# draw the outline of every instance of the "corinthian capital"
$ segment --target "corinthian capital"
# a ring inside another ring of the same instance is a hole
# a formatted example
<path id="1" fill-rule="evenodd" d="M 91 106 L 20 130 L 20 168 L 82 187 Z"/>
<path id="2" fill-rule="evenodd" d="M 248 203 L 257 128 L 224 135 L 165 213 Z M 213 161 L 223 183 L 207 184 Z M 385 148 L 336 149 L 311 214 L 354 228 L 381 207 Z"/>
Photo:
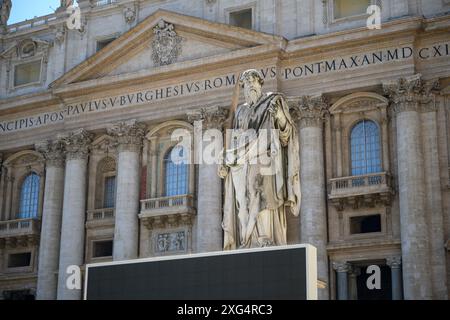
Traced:
<path id="1" fill-rule="evenodd" d="M 328 103 L 324 96 L 320 95 L 316 95 L 314 96 L 302 96 L 299 100 L 297 104 L 293 107 L 292 112 L 293 117 L 297 119 L 300 123 L 300 128 L 309 127 L 321 127 L 323 123 L 324 116 L 327 111 L 327 107 Z"/>
<path id="2" fill-rule="evenodd" d="M 35 144 L 35 149 L 43 155 L 46 161 L 46 165 L 49 167 L 64 167 L 64 146 L 62 140 L 48 141 L 43 141 Z"/>
<path id="3" fill-rule="evenodd" d="M 199 109 L 188 113 L 188 118 L 189 122 L 202 121 L 203 127 L 206 129 L 221 129 L 228 115 L 228 110 L 223 107 L 214 106 L 212 107 L 208 107 Z"/>
<path id="4" fill-rule="evenodd" d="M 394 112 L 398 113 L 406 111 L 426 111 L 430 110 L 430 105 L 433 101 L 433 92 L 439 89 L 439 81 L 437 80 L 423 81 L 421 74 L 416 74 L 416 75 L 404 78 L 401 78 L 395 81 L 388 82 L 383 84 L 384 93 L 391 101 Z M 432 106 L 431 109 L 435 109 Z"/>
<path id="5" fill-rule="evenodd" d="M 86 159 L 89 153 L 89 148 L 92 141 L 93 135 L 84 129 L 79 129 L 72 132 L 67 135 L 60 136 L 61 143 L 65 146 L 66 156 L 68 160 L 75 159 Z"/>
<path id="6" fill-rule="evenodd" d="M 400 256 L 396 256 L 394 257 L 390 257 L 386 259 L 386 263 L 389 267 L 394 268 L 400 268 L 401 264 L 401 258 Z"/>
<path id="7" fill-rule="evenodd" d="M 108 134 L 114 138 L 118 147 L 118 152 L 125 151 L 132 151 L 139 152 L 142 145 L 142 141 L 145 133 L 145 125 L 134 119 L 133 120 L 125 121 L 117 123 L 113 125 L 107 130 Z"/>
<path id="8" fill-rule="evenodd" d="M 351 265 L 349 263 L 345 262 L 333 262 L 333 269 L 340 273 L 346 273 L 351 271 Z"/>

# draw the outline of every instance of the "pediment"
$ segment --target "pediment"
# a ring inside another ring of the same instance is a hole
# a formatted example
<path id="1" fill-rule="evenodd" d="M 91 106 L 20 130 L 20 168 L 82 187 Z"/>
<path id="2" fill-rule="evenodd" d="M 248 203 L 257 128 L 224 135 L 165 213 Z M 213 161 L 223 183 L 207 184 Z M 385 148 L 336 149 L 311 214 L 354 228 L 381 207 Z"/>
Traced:
<path id="1" fill-rule="evenodd" d="M 216 57 L 225 57 L 237 51 L 266 45 L 271 46 L 280 46 L 286 42 L 283 38 L 267 34 L 209 21 L 164 10 L 158 10 L 135 27 L 83 62 L 52 83 L 49 87 L 56 88 L 72 84 L 108 77 L 115 78 L 119 75 L 132 75 L 136 73 L 143 74 L 146 70 L 154 72 L 160 68 L 176 65 L 196 61 L 201 63 L 202 59 Z"/>

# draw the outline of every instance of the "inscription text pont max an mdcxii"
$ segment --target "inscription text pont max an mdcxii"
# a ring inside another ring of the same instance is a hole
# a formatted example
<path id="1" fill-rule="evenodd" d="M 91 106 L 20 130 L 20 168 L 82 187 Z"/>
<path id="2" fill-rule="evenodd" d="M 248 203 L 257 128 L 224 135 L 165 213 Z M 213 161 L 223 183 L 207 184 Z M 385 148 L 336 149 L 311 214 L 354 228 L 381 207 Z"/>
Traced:
<path id="1" fill-rule="evenodd" d="M 133 106 L 155 103 L 166 99 L 179 98 L 235 86 L 237 76 L 232 73 L 206 79 L 187 82 L 159 88 L 151 88 L 137 92 L 132 92 L 120 95 L 60 105 L 56 110 L 18 118 L 0 119 L 0 135 L 63 122 L 67 119 L 88 114 Z M 299 64 L 278 69 L 274 65 L 259 70 L 265 80 L 279 78 L 284 81 L 300 80 L 308 77 L 321 76 L 328 74 L 369 67 L 382 64 L 393 63 L 410 59 L 426 60 L 450 56 L 450 43 L 442 43 L 424 47 L 415 48 L 408 46 L 378 50 L 361 54 L 338 57 L 304 64 Z"/>

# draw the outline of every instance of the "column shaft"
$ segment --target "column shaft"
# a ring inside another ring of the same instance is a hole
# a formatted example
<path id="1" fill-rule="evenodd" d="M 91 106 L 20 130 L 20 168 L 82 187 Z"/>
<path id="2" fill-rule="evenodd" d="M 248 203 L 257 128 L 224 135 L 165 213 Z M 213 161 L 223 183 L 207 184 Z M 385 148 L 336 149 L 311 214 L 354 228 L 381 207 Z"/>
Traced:
<path id="1" fill-rule="evenodd" d="M 348 263 L 342 262 L 335 263 L 333 264 L 333 268 L 336 270 L 337 278 L 337 300 L 349 300 L 348 285 L 348 273 L 350 270 L 350 266 Z"/>
<path id="2" fill-rule="evenodd" d="M 115 219 L 114 241 L 113 248 L 113 260 L 123 260 L 134 259 L 138 257 L 138 250 L 139 226 L 138 219 L 139 207 L 140 173 L 140 157 L 142 146 L 142 141 L 145 130 L 145 126 L 135 120 L 129 120 L 129 121 L 117 123 L 108 129 L 108 133 L 112 136 L 116 138 L 118 145 L 118 166 L 117 181 Z"/>
<path id="3" fill-rule="evenodd" d="M 219 176 L 217 174 L 217 165 L 200 164 L 198 178 L 199 179 L 198 192 L 199 196 L 198 200 L 197 235 L 197 251 L 200 252 L 221 251 L 222 247 L 222 229 L 221 225 L 222 217 L 222 183 Z"/>
<path id="4" fill-rule="evenodd" d="M 129 151 L 119 151 L 118 158 L 118 165 L 117 184 L 114 240 L 113 255 L 113 260 L 124 260 L 137 258 L 138 254 L 138 236 L 139 230 L 138 223 L 139 201 L 139 180 L 140 156 L 139 152 Z"/>
<path id="5" fill-rule="evenodd" d="M 67 267 L 72 266 L 76 266 L 81 267 L 84 263 L 86 200 L 86 193 L 87 166 L 89 149 L 89 145 L 92 140 L 92 135 L 83 129 L 81 129 L 61 138 L 67 153 L 67 159 L 65 169 L 63 209 L 60 249 L 57 300 L 77 300 L 81 299 L 81 291 L 74 286 L 68 287 L 68 281 L 73 274 L 67 274 Z"/>
<path id="6" fill-rule="evenodd" d="M 194 122 L 195 138 L 194 136 L 195 160 L 199 162 L 198 181 L 197 222 L 197 252 L 220 251 L 223 246 L 222 225 L 221 227 L 222 215 L 222 183 L 217 171 L 218 167 L 217 162 L 217 157 L 211 157 L 211 145 L 218 152 L 223 148 L 221 129 L 227 114 L 227 110 L 219 107 L 209 107 L 190 113 L 189 116 L 190 120 Z"/>
<path id="7" fill-rule="evenodd" d="M 397 81 L 385 84 L 384 89 L 391 99 L 393 109 L 396 114 L 397 140 L 397 152 L 400 208 L 401 236 L 403 268 L 403 282 L 405 299 L 432 299 L 432 289 L 430 271 L 429 240 L 426 215 L 427 200 L 424 161 L 424 147 L 422 141 L 423 130 L 421 122 L 420 112 L 423 108 L 423 103 L 429 96 L 433 87 L 424 82 L 418 74 L 408 78 L 403 78 Z"/>
<path id="8" fill-rule="evenodd" d="M 418 112 L 411 111 L 409 112 L 402 112 L 397 115 L 397 147 L 399 184 L 400 211 L 403 266 L 403 278 L 406 299 L 418 299 L 431 298 L 431 292 L 428 255 L 429 250 L 425 216 L 425 184 L 423 166 L 423 155 L 420 144 L 421 139 L 420 132 L 420 121 Z"/>
<path id="9" fill-rule="evenodd" d="M 41 148 L 37 146 L 37 150 L 43 152 L 46 159 L 46 170 L 44 196 L 39 255 L 37 291 L 37 299 L 42 300 L 54 300 L 57 296 L 57 276 L 61 235 L 61 224 L 63 200 L 64 180 L 64 163 L 60 146 L 57 144 L 47 144 Z"/>
<path id="10" fill-rule="evenodd" d="M 300 176 L 302 199 L 300 214 L 301 218 L 301 242 L 311 244 L 317 248 L 318 270 L 318 278 L 323 281 L 328 285 L 328 261 L 326 248 L 327 238 L 326 203 L 325 194 L 326 194 L 323 136 L 323 114 L 326 109 L 324 99 L 320 97 L 303 97 L 300 103 L 299 109 L 300 127 Z M 319 290 L 319 299 L 328 299 L 328 288 Z"/>
<path id="11" fill-rule="evenodd" d="M 437 113 L 435 108 L 431 108 L 429 111 L 422 114 L 423 141 L 424 152 L 426 190 L 426 197 L 428 234 L 430 241 L 430 250 L 429 254 L 431 265 L 431 270 L 433 299 L 441 299 L 448 300 L 447 289 L 446 260 L 444 242 L 443 217 L 442 198 L 439 157 L 437 123 Z"/>
<path id="12" fill-rule="evenodd" d="M 60 300 L 77 300 L 81 299 L 81 290 L 69 289 L 66 284 L 68 275 L 66 272 L 68 266 L 82 266 L 84 262 L 84 251 L 85 221 L 86 189 L 87 161 L 86 157 L 79 159 L 69 159 L 66 163 L 66 173 L 64 187 L 64 197 L 61 236 L 58 286 L 57 298 Z"/>

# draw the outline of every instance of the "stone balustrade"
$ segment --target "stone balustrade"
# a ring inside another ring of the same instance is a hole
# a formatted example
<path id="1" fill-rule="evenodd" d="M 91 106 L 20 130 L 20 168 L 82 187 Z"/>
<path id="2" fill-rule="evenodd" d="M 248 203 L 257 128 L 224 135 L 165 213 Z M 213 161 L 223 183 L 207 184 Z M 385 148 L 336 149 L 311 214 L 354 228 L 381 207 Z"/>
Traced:
<path id="1" fill-rule="evenodd" d="M 36 219 L 30 219 L 21 219 L 5 221 L 0 222 L 0 249 L 6 247 L 13 248 L 19 245 L 24 247 L 37 244 L 38 242 L 40 230 L 40 221 Z"/>
<path id="2" fill-rule="evenodd" d="M 103 208 L 101 209 L 97 209 L 88 211 L 87 214 L 87 220 L 89 221 L 93 221 L 104 220 L 113 219 L 115 215 L 114 208 Z"/>
<path id="3" fill-rule="evenodd" d="M 141 200 L 141 211 L 139 217 L 146 227 L 150 229 L 169 227 L 175 227 L 181 225 L 190 225 L 192 222 L 192 217 L 196 214 L 196 210 L 194 208 L 194 201 L 192 195 L 176 195 L 178 196 L 163 197 L 144 200 Z"/>
<path id="4" fill-rule="evenodd" d="M 113 208 L 100 208 L 102 209 L 89 210 L 87 211 L 86 228 L 90 229 L 98 227 L 103 227 L 107 225 L 112 227 L 115 223 L 115 209 Z"/>
<path id="5" fill-rule="evenodd" d="M 42 16 L 16 23 L 8 26 L 8 33 L 12 33 L 44 25 L 47 25 L 53 21 L 57 20 L 57 16 L 54 14 L 50 14 L 48 15 Z"/>
<path id="6" fill-rule="evenodd" d="M 377 173 L 364 175 L 345 177 L 330 179 L 331 191 L 329 195 L 329 198 L 336 207 L 341 211 L 345 205 L 350 205 L 353 207 L 357 207 L 363 204 L 372 204 L 377 201 L 385 204 L 389 204 L 393 190 L 392 191 L 391 176 L 386 172 Z"/>
<path id="7" fill-rule="evenodd" d="M 193 207 L 193 199 L 192 195 L 178 195 L 176 196 L 164 197 L 142 200 L 141 201 L 141 214 L 157 215 L 161 212 L 166 212 L 170 211 L 188 209 Z"/>
<path id="8" fill-rule="evenodd" d="M 18 219 L 16 220 L 4 221 L 0 222 L 0 238 L 2 238 L 14 236 L 18 236 L 32 234 L 39 234 L 39 220 L 33 219 Z"/>

